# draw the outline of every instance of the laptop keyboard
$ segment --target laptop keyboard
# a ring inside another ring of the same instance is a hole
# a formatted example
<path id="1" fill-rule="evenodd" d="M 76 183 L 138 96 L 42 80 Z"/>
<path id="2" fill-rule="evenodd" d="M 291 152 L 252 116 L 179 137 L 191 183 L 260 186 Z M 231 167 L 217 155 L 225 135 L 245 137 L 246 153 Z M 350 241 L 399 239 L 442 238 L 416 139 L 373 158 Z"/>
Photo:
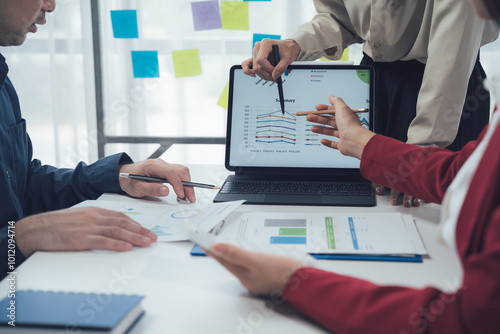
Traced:
<path id="1" fill-rule="evenodd" d="M 221 194 L 268 194 L 287 195 L 291 194 L 298 195 L 302 194 L 307 195 L 340 196 L 372 196 L 372 185 L 368 183 L 353 183 L 331 182 L 303 182 L 281 181 L 247 181 L 245 182 L 226 182 L 220 191 Z"/>

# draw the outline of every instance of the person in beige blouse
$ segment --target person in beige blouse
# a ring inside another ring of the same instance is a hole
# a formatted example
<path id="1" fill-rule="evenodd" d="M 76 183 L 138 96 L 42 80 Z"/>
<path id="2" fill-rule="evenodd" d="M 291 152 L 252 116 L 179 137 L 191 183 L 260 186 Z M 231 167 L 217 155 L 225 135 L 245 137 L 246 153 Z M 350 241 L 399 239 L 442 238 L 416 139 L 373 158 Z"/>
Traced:
<path id="1" fill-rule="evenodd" d="M 356 43 L 363 43 L 364 57 L 362 63 L 375 67 L 375 132 L 417 145 L 446 147 L 453 150 L 460 150 L 468 141 L 476 139 L 480 132 L 489 121 L 490 109 L 489 94 L 482 84 L 485 74 L 479 62 L 479 47 L 497 39 L 499 28 L 492 22 L 486 22 L 477 17 L 468 2 L 457 0 L 400 1 L 396 0 L 365 1 L 313 0 L 318 13 L 311 21 L 301 25 L 288 39 L 280 41 L 266 39 L 255 45 L 253 57 L 243 62 L 242 66 L 246 74 L 273 81 L 281 75 L 293 60 L 306 61 L 326 57 L 330 59 L 340 59 L 345 48 Z M 275 67 L 268 60 L 273 44 L 279 44 L 281 62 Z M 420 205 L 420 200 L 405 195 L 402 202 L 404 206 Z M 401 200 L 401 194 L 391 191 L 391 204 L 398 204 Z M 378 195 L 384 191 L 383 187 L 374 185 Z"/>

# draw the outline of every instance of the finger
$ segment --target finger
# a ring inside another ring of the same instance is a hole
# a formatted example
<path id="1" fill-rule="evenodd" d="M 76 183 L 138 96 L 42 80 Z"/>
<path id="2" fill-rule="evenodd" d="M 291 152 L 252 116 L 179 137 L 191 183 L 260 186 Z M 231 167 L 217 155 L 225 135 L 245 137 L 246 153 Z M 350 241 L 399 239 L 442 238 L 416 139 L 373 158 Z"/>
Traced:
<path id="1" fill-rule="evenodd" d="M 101 249 L 119 251 L 127 251 L 132 249 L 133 245 L 127 242 L 110 238 L 105 237 L 100 235 L 89 235 L 85 237 L 84 247 L 80 250 L 97 249 Z"/>
<path id="2" fill-rule="evenodd" d="M 321 144 L 328 147 L 339 150 L 338 149 L 338 142 L 325 139 L 321 139 Z"/>
<path id="3" fill-rule="evenodd" d="M 197 201 L 196 200 L 195 191 L 193 187 L 188 186 L 184 186 L 184 191 L 186 196 L 189 201 L 189 202 L 193 203 Z"/>
<path id="4" fill-rule="evenodd" d="M 329 110 L 327 109 L 331 108 L 333 107 L 330 105 L 322 104 L 318 104 L 315 106 L 316 110 L 320 111 L 321 110 Z"/>
<path id="5" fill-rule="evenodd" d="M 330 104 L 331 103 L 334 107 L 336 111 L 345 110 L 351 110 L 345 103 L 343 99 L 342 98 L 331 95 L 329 97 Z"/>
<path id="6" fill-rule="evenodd" d="M 254 44 L 254 47 L 252 51 L 252 60 L 254 61 L 258 57 L 260 49 L 261 42 L 259 41 Z M 254 64 L 253 68 L 255 71 L 255 66 L 257 66 L 258 65 Z"/>
<path id="7" fill-rule="evenodd" d="M 415 207 L 420 207 L 423 202 L 421 199 L 417 198 L 413 198 L 412 205 Z"/>
<path id="8" fill-rule="evenodd" d="M 133 220 L 128 217 L 125 217 L 129 219 L 125 220 L 120 220 L 117 225 L 121 228 L 126 229 L 126 230 L 131 232 L 148 238 L 152 241 L 156 241 L 158 237 L 154 232 L 144 227 L 137 222 Z"/>
<path id="9" fill-rule="evenodd" d="M 312 126 L 311 129 L 312 132 L 315 133 L 330 136 L 334 136 L 334 134 L 336 131 L 336 129 L 330 127 L 316 126 Z"/>
<path id="10" fill-rule="evenodd" d="M 132 219 L 124 213 L 112 210 L 96 207 L 86 207 L 82 208 L 71 208 L 66 210 L 75 212 L 75 214 L 81 214 L 76 212 L 80 211 L 84 213 L 82 222 L 86 224 L 88 222 L 97 223 L 95 224 L 103 225 L 108 224 L 110 219 L 116 219 L 126 221 L 130 224 L 138 226 L 142 226 L 140 224 Z"/>
<path id="11" fill-rule="evenodd" d="M 183 186 L 181 177 L 180 177 L 175 171 L 172 170 L 168 171 L 166 177 L 173 189 L 177 196 L 177 197 L 181 198 L 185 198 L 186 196 L 184 189 L 184 186 Z M 188 177 L 183 177 L 184 181 L 188 181 L 191 179 Z"/>
<path id="12" fill-rule="evenodd" d="M 183 186 L 184 191 L 185 195 L 189 201 L 193 203 L 194 202 L 196 201 L 195 191 L 193 187 L 185 186 Z M 188 168 L 184 166 L 180 166 L 181 170 L 179 172 L 180 177 L 182 181 L 191 181 L 191 178 L 190 173 Z"/>
<path id="13" fill-rule="evenodd" d="M 187 167 L 180 165 L 173 164 L 169 164 L 161 160 L 157 160 L 156 164 L 152 165 L 148 168 L 147 175 L 164 178 L 168 180 L 168 182 L 172 187 L 178 198 L 185 198 L 186 196 L 182 182 L 183 181 L 191 181 L 189 170 Z M 191 195 L 192 199 L 194 199 L 194 193 L 192 190 Z M 147 194 L 153 196 L 159 196 L 152 194 Z"/>
<path id="14" fill-rule="evenodd" d="M 376 194 L 378 195 L 382 195 L 385 190 L 385 187 L 382 186 L 378 184 L 374 183 L 372 183 L 372 185 L 374 189 Z"/>
<path id="15" fill-rule="evenodd" d="M 93 220 L 94 222 L 101 227 L 116 227 L 144 237 L 148 238 L 152 241 L 157 241 L 157 235 L 150 230 L 144 227 L 126 215 L 120 212 L 114 212 L 116 214 L 112 216 L 104 216 L 100 219 Z M 105 211 L 113 212 L 114 211 L 109 210 Z"/>
<path id="16" fill-rule="evenodd" d="M 412 206 L 413 198 L 414 197 L 407 194 L 404 194 L 403 197 L 403 206 L 408 208 Z"/>
<path id="17" fill-rule="evenodd" d="M 140 180 L 132 180 L 132 183 L 134 191 L 130 195 L 136 197 L 153 196 L 157 196 L 161 197 L 166 196 L 170 193 L 168 187 L 161 183 L 152 182 L 148 182 Z"/>
<path id="18" fill-rule="evenodd" d="M 277 80 L 286 70 L 288 68 L 289 62 L 288 62 L 284 59 L 282 59 L 274 68 L 274 69 L 272 72 L 272 78 L 275 80 Z"/>
<path id="19" fill-rule="evenodd" d="M 103 236 L 111 239 L 124 241 L 138 247 L 146 247 L 150 246 L 152 241 L 150 238 L 139 233 L 135 233 L 127 230 L 127 229 L 114 225 L 116 226 L 103 226 L 92 234 Z"/>
<path id="20" fill-rule="evenodd" d="M 135 221 L 130 218 L 130 217 L 123 213 L 118 211 L 106 209 L 98 207 L 88 207 L 86 208 L 81 208 L 86 211 L 95 212 L 104 217 L 113 218 L 113 217 L 118 218 L 125 218 L 131 221 L 132 222 L 136 223 Z"/>
<path id="21" fill-rule="evenodd" d="M 274 81 L 271 74 L 274 69 L 274 67 L 269 60 L 269 57 L 272 53 L 272 43 L 270 39 L 263 39 L 261 43 L 260 43 L 258 47 L 254 48 L 254 62 L 253 61 L 254 68 L 254 72 L 258 75 L 264 79 L 268 81 Z"/>
<path id="22" fill-rule="evenodd" d="M 310 114 L 306 116 L 306 120 L 313 123 L 323 124 L 327 125 L 336 126 L 336 122 L 334 117 L 317 115 L 313 114 Z"/>
<path id="23" fill-rule="evenodd" d="M 254 77 L 256 76 L 254 72 L 253 71 L 253 57 L 242 62 L 242 66 L 243 72 L 247 75 Z"/>
<path id="24" fill-rule="evenodd" d="M 390 201 L 391 205 L 399 205 L 400 197 L 400 192 L 397 191 L 393 189 L 391 189 L 390 197 Z"/>

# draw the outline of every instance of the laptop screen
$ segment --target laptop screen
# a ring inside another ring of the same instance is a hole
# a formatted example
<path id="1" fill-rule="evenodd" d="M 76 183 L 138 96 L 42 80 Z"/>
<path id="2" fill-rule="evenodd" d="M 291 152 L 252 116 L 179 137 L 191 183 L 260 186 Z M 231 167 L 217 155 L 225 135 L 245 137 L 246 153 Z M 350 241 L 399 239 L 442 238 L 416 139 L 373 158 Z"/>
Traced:
<path id="1" fill-rule="evenodd" d="M 240 66 L 232 66 L 230 75 L 227 139 L 226 154 L 226 167 L 230 170 L 246 167 L 256 168 L 261 167 L 304 168 L 328 168 L 359 169 L 360 163 L 356 158 L 344 156 L 338 151 L 321 145 L 320 140 L 328 137 L 311 132 L 312 123 L 306 121 L 306 116 L 295 116 L 295 112 L 315 110 L 317 104 L 330 104 L 327 97 L 334 95 L 342 98 L 353 109 L 367 109 L 366 113 L 358 113 L 362 126 L 371 129 L 373 110 L 373 68 L 365 66 L 327 65 L 291 65 L 282 77 L 285 106 L 285 115 L 282 114 L 276 83 L 266 81 L 258 77 L 254 78 L 244 74 Z"/>

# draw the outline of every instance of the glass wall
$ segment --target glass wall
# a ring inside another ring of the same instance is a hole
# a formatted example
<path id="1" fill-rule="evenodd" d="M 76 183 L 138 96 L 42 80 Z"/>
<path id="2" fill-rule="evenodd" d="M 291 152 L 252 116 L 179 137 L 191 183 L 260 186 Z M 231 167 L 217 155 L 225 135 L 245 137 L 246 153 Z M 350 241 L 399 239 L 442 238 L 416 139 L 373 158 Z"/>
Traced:
<path id="1" fill-rule="evenodd" d="M 217 29 L 195 30 L 192 1 L 182 0 L 99 0 L 101 29 L 104 93 L 105 127 L 106 135 L 181 137 L 224 137 L 226 110 L 218 102 L 228 82 L 228 68 L 251 56 L 254 34 L 279 35 L 283 39 L 293 32 L 300 23 L 310 20 L 315 13 L 312 0 L 298 0 L 248 1 L 248 29 L 240 30 Z M 44 162 L 61 167 L 73 167 L 79 160 L 92 161 L 97 160 L 96 117 L 90 0 L 58 0 L 56 11 L 47 15 L 48 23 L 35 34 L 29 34 L 27 41 L 20 47 L 1 48 L 10 68 L 9 75 L 18 92 L 24 117 L 34 144 L 34 154 Z M 162 156 L 170 162 L 181 163 L 222 163 L 224 159 L 224 145 L 175 145 Z M 114 38 L 111 10 L 136 10 L 137 16 L 138 38 Z M 159 78 L 136 78 L 133 73 L 132 51 L 157 51 Z M 183 50 L 198 50 L 202 73 L 192 76 L 176 77 L 173 54 Z M 106 154 L 128 151 L 135 160 L 146 159 L 159 145 L 148 144 L 108 144 Z M 500 54 L 500 41 L 483 48 L 480 55 L 487 74 L 494 73 Z M 361 45 L 349 47 L 349 60 L 358 61 L 361 57 Z"/>

